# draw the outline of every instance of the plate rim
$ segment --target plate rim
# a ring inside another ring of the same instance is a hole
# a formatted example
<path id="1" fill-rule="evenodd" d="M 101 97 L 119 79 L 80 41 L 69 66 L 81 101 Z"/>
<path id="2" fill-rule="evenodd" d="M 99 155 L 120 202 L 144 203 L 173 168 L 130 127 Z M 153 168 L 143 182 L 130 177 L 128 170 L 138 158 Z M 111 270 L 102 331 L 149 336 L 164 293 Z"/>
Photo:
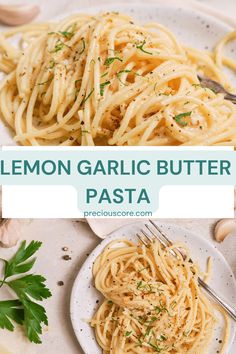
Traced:
<path id="1" fill-rule="evenodd" d="M 102 251 L 109 242 L 113 240 L 118 239 L 118 237 L 114 237 L 114 234 L 120 231 L 121 233 L 125 231 L 125 229 L 130 227 L 132 224 L 132 222 L 113 231 L 94 248 L 89 255 L 80 268 L 74 280 L 71 290 L 69 309 L 70 309 L 70 318 L 73 330 L 76 338 L 78 342 L 84 353 L 88 353 L 87 351 L 87 347 L 84 346 L 84 341 L 81 341 L 81 337 L 79 335 L 80 332 L 76 330 L 77 327 L 75 317 L 73 316 L 74 310 L 77 305 L 76 303 L 77 295 L 77 289 L 80 279 L 82 273 L 85 267 L 91 265 L 97 257 L 96 253 Z M 201 236 L 194 231 L 188 229 L 181 225 L 161 220 L 160 223 L 160 227 L 169 228 L 176 228 L 182 231 L 181 235 L 190 235 L 187 237 L 194 237 L 199 240 L 208 247 L 215 252 L 215 257 L 218 256 L 224 264 L 231 277 L 232 283 L 236 293 L 236 279 L 234 275 L 233 271 L 230 266 L 223 254 L 217 249 L 211 241 Z M 236 331 L 234 331 L 231 337 L 226 350 L 225 354 L 229 353 L 233 346 L 234 340 L 236 335 Z M 236 328 L 236 324 L 230 319 L 230 325 Z M 146 220 L 142 219 L 137 224 L 143 224 Z M 125 238 L 125 236 L 121 235 L 120 238 Z M 92 277 L 92 268 L 91 270 L 91 279 Z M 153 220 L 158 221 L 158 218 Z"/>

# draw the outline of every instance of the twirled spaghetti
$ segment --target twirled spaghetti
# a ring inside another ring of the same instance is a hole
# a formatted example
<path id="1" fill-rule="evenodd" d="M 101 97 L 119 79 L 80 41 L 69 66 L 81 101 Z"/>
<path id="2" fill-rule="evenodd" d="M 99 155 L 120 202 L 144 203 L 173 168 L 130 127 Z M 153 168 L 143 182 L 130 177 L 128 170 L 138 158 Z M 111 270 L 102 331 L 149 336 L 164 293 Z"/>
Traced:
<path id="1" fill-rule="evenodd" d="M 93 16 L 81 14 L 69 17 L 58 23 L 32 25 L 2 33 L 0 37 L 0 69 L 7 74 L 0 86 L 0 108 L 3 119 L 12 129 L 15 134 L 15 140 L 24 145 L 216 145 L 236 145 L 236 106 L 225 100 L 223 95 L 201 87 L 197 75 L 201 74 L 216 80 L 227 88 L 232 89 L 223 71 L 223 64 L 236 70 L 236 63 L 223 55 L 224 44 L 235 38 L 235 32 L 226 37 L 216 48 L 215 52 L 211 53 L 183 47 L 168 29 L 157 23 L 151 23 L 142 26 L 133 22 L 131 17 L 112 12 Z M 21 33 L 20 47 L 16 48 L 9 42 L 16 33 Z"/>
<path id="2" fill-rule="evenodd" d="M 183 244 L 177 243 L 168 248 L 164 248 L 157 240 L 148 247 L 142 244 L 135 244 L 127 240 L 118 240 L 110 243 L 96 260 L 93 270 L 96 288 L 105 296 L 104 300 L 91 321 L 91 325 L 95 328 L 96 338 L 104 354 L 144 353 L 155 353 L 202 354 L 207 353 L 211 342 L 216 321 L 214 305 L 210 302 L 198 285 L 198 277 L 200 273 L 198 265 L 192 262 L 187 249 Z M 177 248 L 181 248 L 187 256 L 184 261 Z M 174 249 L 180 255 L 176 258 L 170 253 L 170 249 Z M 221 349 L 222 354 L 225 349 L 226 343 L 224 342 Z M 225 336 L 228 337 L 228 323 Z"/>

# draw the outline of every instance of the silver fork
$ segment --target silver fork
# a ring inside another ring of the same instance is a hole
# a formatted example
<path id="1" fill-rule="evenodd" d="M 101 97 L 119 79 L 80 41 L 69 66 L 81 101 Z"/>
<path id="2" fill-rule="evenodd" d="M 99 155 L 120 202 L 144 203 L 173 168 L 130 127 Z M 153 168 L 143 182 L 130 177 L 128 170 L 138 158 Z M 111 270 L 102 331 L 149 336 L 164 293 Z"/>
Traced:
<path id="1" fill-rule="evenodd" d="M 229 93 L 221 84 L 214 80 L 198 75 L 198 78 L 202 87 L 204 88 L 208 88 L 212 90 L 216 93 L 220 93 L 224 94 L 224 98 L 227 100 L 229 100 L 233 103 L 236 104 L 236 95 Z"/>
<path id="2" fill-rule="evenodd" d="M 145 224 L 146 230 L 142 229 L 136 235 L 139 239 L 145 246 L 149 246 L 151 242 L 152 242 L 156 239 L 165 247 L 169 247 L 173 245 L 172 243 L 159 227 L 158 227 L 154 221 L 150 220 L 149 221 L 151 225 Z M 230 315 L 230 317 L 236 321 L 236 310 L 229 304 L 220 296 L 208 285 L 198 276 L 198 282 L 201 287 L 205 289 L 205 290 L 212 299 L 223 307 L 226 312 Z M 186 256 L 180 248 L 175 248 L 178 250 L 178 254 L 174 249 L 169 250 L 170 254 L 177 258 L 180 254 L 185 261 Z"/>

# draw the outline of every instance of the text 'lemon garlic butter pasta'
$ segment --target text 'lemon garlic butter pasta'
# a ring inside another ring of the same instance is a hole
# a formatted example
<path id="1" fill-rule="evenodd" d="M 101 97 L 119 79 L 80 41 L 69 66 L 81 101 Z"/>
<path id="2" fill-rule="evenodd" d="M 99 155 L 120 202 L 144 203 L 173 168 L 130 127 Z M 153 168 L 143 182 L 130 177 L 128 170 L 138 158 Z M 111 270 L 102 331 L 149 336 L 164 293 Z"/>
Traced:
<path id="1" fill-rule="evenodd" d="M 200 86 L 198 74 L 218 81 L 227 89 L 234 92 L 223 70 L 224 64 L 235 71 L 236 64 L 233 60 L 224 56 L 223 50 L 226 43 L 236 37 L 235 33 L 229 35 L 219 43 L 213 53 L 183 47 L 168 29 L 157 23 L 142 25 L 135 23 L 131 17 L 117 13 L 111 12 L 93 16 L 81 14 L 71 16 L 58 23 L 34 24 L 5 32 L 0 35 L 0 70 L 6 74 L 0 85 L 0 109 L 2 118 L 12 130 L 17 142 L 24 145 L 121 145 L 236 145 L 236 107 L 232 102 L 225 100 L 223 95 Z M 10 42 L 15 35 L 20 35 L 18 49 Z"/>
<path id="2" fill-rule="evenodd" d="M 107 245 L 95 262 L 93 272 L 96 289 L 102 293 L 105 298 L 90 323 L 95 330 L 97 341 L 105 354 L 143 353 L 199 354 L 209 353 L 209 347 L 214 339 L 213 334 L 217 321 L 217 307 L 210 302 L 198 284 L 198 278 L 201 274 L 197 264 L 192 261 L 185 245 L 176 243 L 170 247 L 164 248 L 157 240 L 148 247 L 141 243 L 136 244 L 127 240 L 116 240 Z M 218 353 L 225 353 L 229 333 L 229 320 L 225 314 L 225 338 L 222 342 Z M 182 250 L 187 256 L 184 261 L 177 248 Z M 180 257 L 175 257 L 169 252 L 173 248 Z"/>

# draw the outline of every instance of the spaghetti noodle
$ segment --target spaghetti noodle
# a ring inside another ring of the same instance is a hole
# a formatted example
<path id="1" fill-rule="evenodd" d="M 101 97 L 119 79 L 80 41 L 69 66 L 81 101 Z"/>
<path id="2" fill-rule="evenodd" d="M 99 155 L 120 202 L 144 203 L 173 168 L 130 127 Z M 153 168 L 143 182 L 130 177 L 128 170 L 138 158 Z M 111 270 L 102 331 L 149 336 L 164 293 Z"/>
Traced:
<path id="1" fill-rule="evenodd" d="M 118 240 L 110 243 L 96 260 L 93 270 L 96 288 L 105 296 L 104 300 L 91 321 L 91 326 L 95 328 L 96 338 L 104 354 L 145 353 L 173 353 L 185 354 L 208 353 L 216 323 L 215 310 L 213 305 L 204 294 L 198 284 L 200 273 L 198 266 L 191 261 L 188 251 L 183 244 L 177 243 L 170 247 L 164 248 L 157 240 L 148 247 L 142 244 L 135 244 L 127 240 Z M 228 320 L 226 315 L 226 326 L 225 335 L 227 340 L 229 332 Z M 174 248 L 179 256 L 175 258 L 169 251 Z M 186 255 L 185 261 L 179 251 L 180 247 Z M 227 343 L 223 341 L 221 353 L 223 353 Z"/>
<path id="2" fill-rule="evenodd" d="M 72 16 L 58 23 L 30 25 L 2 33 L 0 37 L 0 68 L 6 75 L 0 85 L 0 109 L 3 120 L 12 128 L 17 142 L 24 145 L 216 145 L 236 145 L 236 108 L 234 104 L 224 99 L 223 95 L 201 87 L 197 75 L 200 74 L 216 80 L 227 88 L 233 90 L 223 71 L 224 64 L 235 70 L 236 64 L 233 60 L 224 56 L 223 50 L 226 43 L 236 37 L 236 32 L 229 34 L 216 48 L 214 54 L 182 46 L 168 29 L 157 23 L 143 25 L 135 24 L 131 17 L 112 12 L 94 16 L 80 14 Z M 11 39 L 20 32 L 21 37 L 18 49 L 11 44 Z"/>

